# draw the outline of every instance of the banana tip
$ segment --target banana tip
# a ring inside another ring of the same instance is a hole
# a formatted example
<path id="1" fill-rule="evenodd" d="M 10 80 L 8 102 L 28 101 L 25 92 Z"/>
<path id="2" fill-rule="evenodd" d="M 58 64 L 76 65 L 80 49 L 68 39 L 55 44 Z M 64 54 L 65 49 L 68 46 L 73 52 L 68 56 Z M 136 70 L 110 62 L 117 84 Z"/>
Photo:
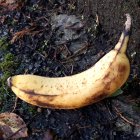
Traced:
<path id="1" fill-rule="evenodd" d="M 132 23 L 131 19 L 132 21 L 130 14 L 128 13 L 126 14 L 125 14 L 127 19 L 125 23 L 125 29 L 127 32 L 130 31 L 131 25 L 131 21 Z"/>
<path id="2" fill-rule="evenodd" d="M 7 80 L 7 83 L 10 88 L 12 85 L 11 81 L 11 77 L 10 76 Z"/>

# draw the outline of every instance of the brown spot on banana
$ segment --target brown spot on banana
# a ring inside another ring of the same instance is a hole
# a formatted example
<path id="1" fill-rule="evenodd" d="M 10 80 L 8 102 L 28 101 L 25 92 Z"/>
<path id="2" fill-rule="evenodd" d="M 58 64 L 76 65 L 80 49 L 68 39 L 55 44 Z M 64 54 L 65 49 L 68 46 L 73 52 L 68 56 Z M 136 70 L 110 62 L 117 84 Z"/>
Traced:
<path id="1" fill-rule="evenodd" d="M 38 100 L 34 100 L 34 102 L 37 102 L 35 103 L 41 107 L 45 107 L 43 106 L 50 108 L 56 108 L 56 105 L 54 104 L 50 104 L 46 102 L 43 102 Z M 62 108 L 62 106 L 58 106 L 57 104 L 57 109 Z"/>
<path id="2" fill-rule="evenodd" d="M 126 71 L 127 67 L 123 64 L 119 64 L 118 66 L 118 70 L 120 73 L 124 73 Z"/>
<path id="3" fill-rule="evenodd" d="M 37 105 L 41 107 L 55 108 L 59 109 L 60 108 L 65 108 L 63 106 L 59 105 L 58 104 L 56 108 L 56 104 L 50 103 L 54 101 L 52 100 L 55 100 L 55 96 L 53 95 L 36 95 L 38 94 L 32 95 L 27 93 L 28 97 L 33 103 L 35 105 Z M 43 97 L 47 99 L 47 101 L 45 102 L 39 99 L 42 97 L 45 96 Z"/>
<path id="4" fill-rule="evenodd" d="M 98 102 L 99 101 L 107 97 L 108 95 L 109 97 L 109 93 L 107 93 L 103 91 L 98 93 L 94 96 L 96 97 L 93 97 L 94 101 Z"/>
<path id="5" fill-rule="evenodd" d="M 110 72 L 108 72 L 103 78 L 103 80 L 108 79 L 110 75 Z"/>
<path id="6" fill-rule="evenodd" d="M 111 88 L 111 82 L 114 82 L 112 81 L 111 81 L 107 83 L 106 82 L 105 89 L 107 91 L 109 91 Z"/>
<path id="7" fill-rule="evenodd" d="M 107 97 L 108 95 L 109 97 L 109 93 L 105 92 L 102 90 L 97 92 L 92 96 L 87 98 L 86 97 L 85 104 L 86 105 L 88 105 L 93 103 L 94 100 L 94 103 L 99 101 Z"/>
<path id="8" fill-rule="evenodd" d="M 46 107 L 54 109 L 54 108 L 57 109 L 70 109 L 77 108 L 75 106 L 71 106 L 67 107 L 62 105 L 63 104 L 59 105 L 58 103 L 57 107 L 55 103 L 45 102 L 41 101 L 43 100 L 34 99 L 32 100 L 36 103 L 34 104 L 37 105 L 41 107 Z"/>
<path id="9" fill-rule="evenodd" d="M 83 79 L 82 83 L 84 86 L 87 82 L 86 79 Z"/>
<path id="10" fill-rule="evenodd" d="M 41 106 L 40 107 L 51 107 L 51 108 L 54 107 L 51 103 L 52 101 L 55 100 L 55 97 L 50 95 L 45 95 L 44 98 L 47 98 L 47 102 L 43 102 L 43 101 L 39 100 L 39 97 L 44 95 L 39 95 L 39 96 L 38 95 L 28 95 L 30 99 L 32 100 L 33 102 L 35 102 L 35 105 Z M 52 106 L 52 107 L 51 106 Z"/>

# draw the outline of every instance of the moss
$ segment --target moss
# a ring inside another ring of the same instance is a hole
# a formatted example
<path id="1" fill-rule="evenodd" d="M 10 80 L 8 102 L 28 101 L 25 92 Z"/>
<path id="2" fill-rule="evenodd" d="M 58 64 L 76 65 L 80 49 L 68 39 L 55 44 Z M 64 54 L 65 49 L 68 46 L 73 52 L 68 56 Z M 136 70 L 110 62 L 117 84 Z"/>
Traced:
<path id="1" fill-rule="evenodd" d="M 8 48 L 9 44 L 7 42 L 7 37 L 2 37 L 0 40 L 0 51 L 6 51 Z"/>
<path id="2" fill-rule="evenodd" d="M 28 111 L 30 115 L 35 115 L 37 112 L 36 108 L 32 106 L 28 106 Z"/>
<path id="3" fill-rule="evenodd" d="M 20 114 L 22 114 L 26 113 L 28 117 L 34 115 L 38 113 L 37 110 L 36 106 L 30 105 L 26 102 L 22 101 L 21 100 L 21 104 L 19 105 L 21 105 L 18 110 L 19 110 Z M 17 108 L 18 108 L 18 107 L 17 106 Z"/>
<path id="4" fill-rule="evenodd" d="M 15 65 L 14 62 L 14 55 L 10 53 L 6 53 L 3 57 L 3 61 L 1 62 L 0 63 L 0 71 L 2 71 L 4 73 L 10 70 L 11 68 L 12 70 Z"/>
<path id="5" fill-rule="evenodd" d="M 5 37 L 2 37 L 0 40 L 0 46 L 1 46 L 6 42 L 4 41 L 8 38 Z"/>
<path id="6" fill-rule="evenodd" d="M 0 85 L 3 85 L 8 77 L 11 75 L 16 65 L 14 62 L 14 58 L 11 53 L 7 53 L 4 57 L 2 62 L 0 62 L 0 70 L 2 74 L 1 78 Z"/>
<path id="7" fill-rule="evenodd" d="M 12 95 L 8 94 L 10 93 L 9 90 L 7 83 L 7 78 L 11 76 L 14 73 L 15 69 L 16 68 L 18 63 L 15 63 L 15 58 L 13 54 L 9 51 L 9 44 L 6 42 L 8 42 L 6 38 L 5 36 L 4 38 L 0 39 L 0 49 L 1 53 L 0 66 L 0 80 L 1 78 L 0 83 L 0 103 L 2 103 L 2 107 L 1 105 L 0 110 L 3 110 L 3 108 L 6 108 L 4 107 L 9 105 L 7 104 L 9 100 L 12 100 Z"/>
<path id="8" fill-rule="evenodd" d="M 5 61 L 9 61 L 14 60 L 14 55 L 10 53 L 7 53 L 5 56 Z"/>

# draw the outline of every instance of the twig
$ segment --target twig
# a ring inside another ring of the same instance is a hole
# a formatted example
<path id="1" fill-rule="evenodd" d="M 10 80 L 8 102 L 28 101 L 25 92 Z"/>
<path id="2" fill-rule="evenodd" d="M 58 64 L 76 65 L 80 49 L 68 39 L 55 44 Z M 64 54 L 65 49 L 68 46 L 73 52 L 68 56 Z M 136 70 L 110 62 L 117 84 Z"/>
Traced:
<path id="1" fill-rule="evenodd" d="M 85 46 L 82 47 L 82 48 L 72 55 L 68 57 L 63 61 L 61 62 L 63 63 L 65 63 L 70 62 L 68 61 L 82 54 L 81 52 L 87 49 L 87 48 L 89 44 L 86 42 Z"/>
<path id="2" fill-rule="evenodd" d="M 91 125 L 81 126 L 77 125 L 77 128 L 80 129 L 91 128 L 92 126 Z"/>
<path id="3" fill-rule="evenodd" d="M 73 65 L 71 63 L 71 75 L 73 72 Z"/>
<path id="4" fill-rule="evenodd" d="M 12 114 L 15 110 L 17 106 L 18 97 L 16 95 L 14 107 L 12 111 L 11 110 Z"/>
<path id="5" fill-rule="evenodd" d="M 97 13 L 96 14 L 96 22 L 99 27 L 99 17 Z"/>
<path id="6" fill-rule="evenodd" d="M 120 111 L 115 107 L 114 108 L 115 110 L 120 117 L 122 119 L 126 122 L 132 125 L 132 126 L 139 127 L 140 127 L 140 125 L 136 124 L 129 120 L 125 117 L 124 117 Z"/>

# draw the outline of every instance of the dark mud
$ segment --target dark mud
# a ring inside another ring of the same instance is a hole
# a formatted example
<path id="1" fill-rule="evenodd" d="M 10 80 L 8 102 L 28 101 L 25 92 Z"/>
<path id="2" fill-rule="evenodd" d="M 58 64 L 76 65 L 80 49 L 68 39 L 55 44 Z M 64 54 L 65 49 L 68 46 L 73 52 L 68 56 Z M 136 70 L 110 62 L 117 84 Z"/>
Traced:
<path id="1" fill-rule="evenodd" d="M 140 32 L 140 0 L 135 0 L 131 1 L 115 0 L 109 1 L 99 0 L 54 0 L 50 1 L 40 0 L 34 0 L 30 1 L 26 0 L 23 4 L 22 0 L 20 4 L 16 9 L 7 9 L 0 6 L 0 35 L 2 44 L 0 43 L 1 47 L 9 41 L 9 47 L 0 51 L 0 65 L 8 52 L 15 57 L 9 60 L 16 63 L 13 63 L 4 69 L 0 68 L 0 77 L 4 81 L 0 83 L 1 88 L 0 93 L 1 94 L 0 107 L 0 112 L 12 111 L 15 103 L 15 95 L 6 86 L 6 79 L 9 76 L 26 73 L 55 77 L 75 74 L 87 69 L 93 65 L 105 54 L 114 47 L 118 40 L 123 29 L 123 26 L 126 19 L 125 14 L 129 12 L 133 19 L 132 30 L 128 50 L 127 52 L 131 63 L 131 73 L 127 83 L 122 87 L 123 93 L 119 96 L 106 99 L 100 102 L 80 109 L 72 110 L 63 110 L 43 109 L 35 107 L 18 99 L 15 111 L 14 112 L 21 116 L 28 125 L 29 131 L 29 137 L 24 139 L 31 140 L 53 139 L 74 140 L 94 140 L 98 139 L 103 140 L 119 140 L 140 139 L 140 132 L 139 128 L 140 122 L 140 95 L 139 97 L 140 87 L 139 85 L 140 81 L 140 38 L 139 40 Z M 53 24 L 52 19 L 55 16 L 60 14 L 71 15 L 75 15 L 77 19 L 72 19 L 73 23 L 69 24 L 65 22 L 68 28 L 68 31 L 58 27 L 52 28 Z M 3 71 L 11 71 L 6 75 Z M 99 22 L 98 24 L 96 14 L 98 15 Z M 16 64 L 16 68 L 11 66 Z M 7 77 L 3 78 L 4 73 Z M 18 35 L 19 31 L 23 31 Z M 64 38 L 64 35 L 69 38 Z M 6 38 L 4 41 L 1 39 Z M 70 31 L 71 37 L 69 34 Z"/>

